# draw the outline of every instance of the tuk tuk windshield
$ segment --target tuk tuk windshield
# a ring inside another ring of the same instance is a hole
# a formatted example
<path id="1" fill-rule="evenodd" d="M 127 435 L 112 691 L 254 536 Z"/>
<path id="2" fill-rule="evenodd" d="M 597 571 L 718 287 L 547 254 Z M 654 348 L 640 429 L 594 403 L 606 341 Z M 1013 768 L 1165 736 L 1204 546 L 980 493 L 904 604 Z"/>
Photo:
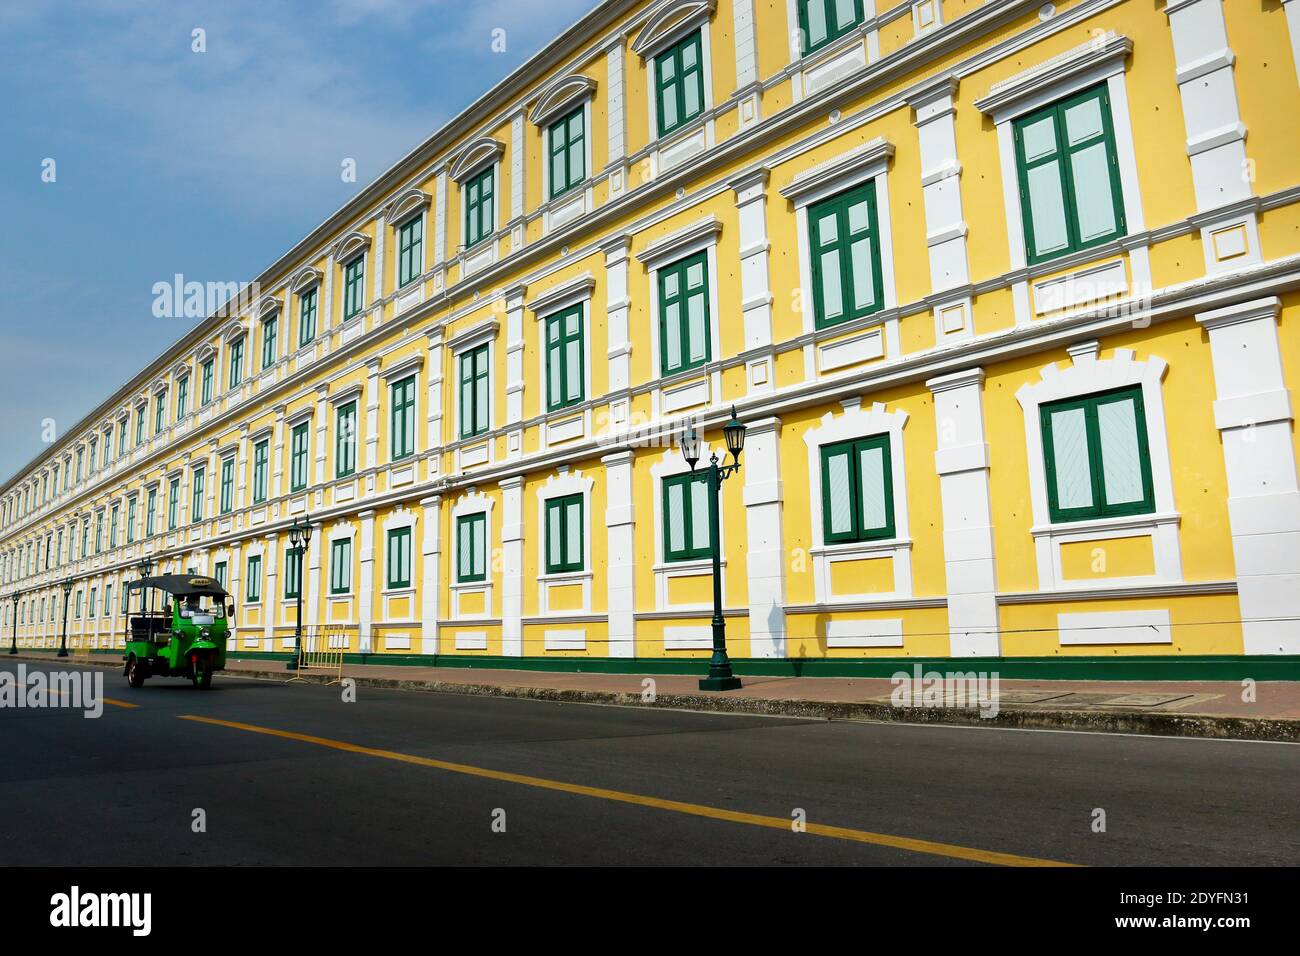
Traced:
<path id="1" fill-rule="evenodd" d="M 225 609 L 219 596 L 213 595 L 191 594 L 178 599 L 180 605 L 179 612 L 181 617 L 197 625 L 210 624 L 225 617 Z"/>

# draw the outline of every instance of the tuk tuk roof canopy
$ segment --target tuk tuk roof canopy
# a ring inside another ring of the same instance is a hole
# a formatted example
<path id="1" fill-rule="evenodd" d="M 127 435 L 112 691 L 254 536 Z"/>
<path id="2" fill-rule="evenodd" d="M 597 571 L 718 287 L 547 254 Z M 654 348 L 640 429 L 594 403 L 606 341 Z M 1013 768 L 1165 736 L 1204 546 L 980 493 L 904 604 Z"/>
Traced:
<path id="1" fill-rule="evenodd" d="M 228 596 L 228 594 L 215 578 L 206 576 L 183 574 L 173 574 L 144 578 L 128 583 L 128 590 L 140 590 L 146 588 L 153 588 L 167 592 L 175 596 L 182 597 L 193 595 Z"/>

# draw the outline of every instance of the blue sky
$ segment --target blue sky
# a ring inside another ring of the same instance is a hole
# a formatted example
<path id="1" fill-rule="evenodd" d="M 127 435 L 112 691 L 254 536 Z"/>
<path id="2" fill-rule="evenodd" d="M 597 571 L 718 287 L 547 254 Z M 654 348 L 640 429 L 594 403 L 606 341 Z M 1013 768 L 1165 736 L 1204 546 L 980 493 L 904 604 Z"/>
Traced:
<path id="1" fill-rule="evenodd" d="M 178 273 L 201 282 L 249 281 L 358 190 L 597 4 L 597 0 L 321 0 L 311 3 L 240 0 L 201 3 L 180 0 L 6 0 L 0 7 L 0 350 L 0 481 L 4 481 L 42 450 L 42 423 L 52 419 L 60 435 L 184 333 L 193 319 L 158 319 L 152 315 L 153 285 Z M 357 183 L 344 183 L 339 173 L 345 157 L 357 162 Z M 505 53 L 492 51 L 493 30 L 505 29 Z M 206 53 L 191 50 L 195 28 L 206 33 Z M 42 182 L 44 160 L 54 159 L 55 182 Z"/>

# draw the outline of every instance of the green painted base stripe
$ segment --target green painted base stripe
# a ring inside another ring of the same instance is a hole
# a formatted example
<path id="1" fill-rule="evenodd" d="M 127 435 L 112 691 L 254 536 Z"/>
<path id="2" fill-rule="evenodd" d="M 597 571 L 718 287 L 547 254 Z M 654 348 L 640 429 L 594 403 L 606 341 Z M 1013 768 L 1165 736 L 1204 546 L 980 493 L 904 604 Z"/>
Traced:
<path id="1" fill-rule="evenodd" d="M 740 676 L 888 678 L 901 670 L 910 674 L 918 664 L 923 670 L 996 672 L 1002 679 L 1168 681 L 1221 680 L 1300 681 L 1300 655 L 1235 656 L 1231 655 L 1097 657 L 1093 656 L 1034 658 L 971 657 L 967 658 L 777 659 L 733 659 L 733 670 Z M 703 675 L 708 669 L 708 659 L 568 657 L 560 658 L 464 655 L 348 654 L 343 657 L 346 664 L 617 674 Z M 293 656 L 288 652 L 227 652 L 230 660 L 287 661 Z"/>

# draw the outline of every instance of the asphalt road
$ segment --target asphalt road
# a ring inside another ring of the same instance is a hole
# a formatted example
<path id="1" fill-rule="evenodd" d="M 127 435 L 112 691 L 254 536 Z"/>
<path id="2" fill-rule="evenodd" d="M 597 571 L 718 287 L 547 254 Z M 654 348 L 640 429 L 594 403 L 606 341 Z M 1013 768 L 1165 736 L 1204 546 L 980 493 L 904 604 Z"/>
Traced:
<path id="1" fill-rule="evenodd" d="M 339 688 L 216 677 L 212 691 L 200 692 L 181 680 L 152 679 L 133 692 L 118 672 L 106 671 L 105 695 L 133 707 L 107 705 L 100 719 L 85 719 L 79 709 L 0 709 L 0 866 L 175 865 L 681 864 L 982 865 L 1027 859 L 1089 865 L 1295 865 L 1300 862 L 1300 747 L 1283 744 L 802 720 L 360 689 L 356 703 L 343 703 Z M 801 809 L 809 829 L 796 833 L 793 821 Z M 203 811 L 205 833 L 192 829 L 196 810 Z M 1096 810 L 1105 811 L 1105 832 L 1095 832 Z"/>

